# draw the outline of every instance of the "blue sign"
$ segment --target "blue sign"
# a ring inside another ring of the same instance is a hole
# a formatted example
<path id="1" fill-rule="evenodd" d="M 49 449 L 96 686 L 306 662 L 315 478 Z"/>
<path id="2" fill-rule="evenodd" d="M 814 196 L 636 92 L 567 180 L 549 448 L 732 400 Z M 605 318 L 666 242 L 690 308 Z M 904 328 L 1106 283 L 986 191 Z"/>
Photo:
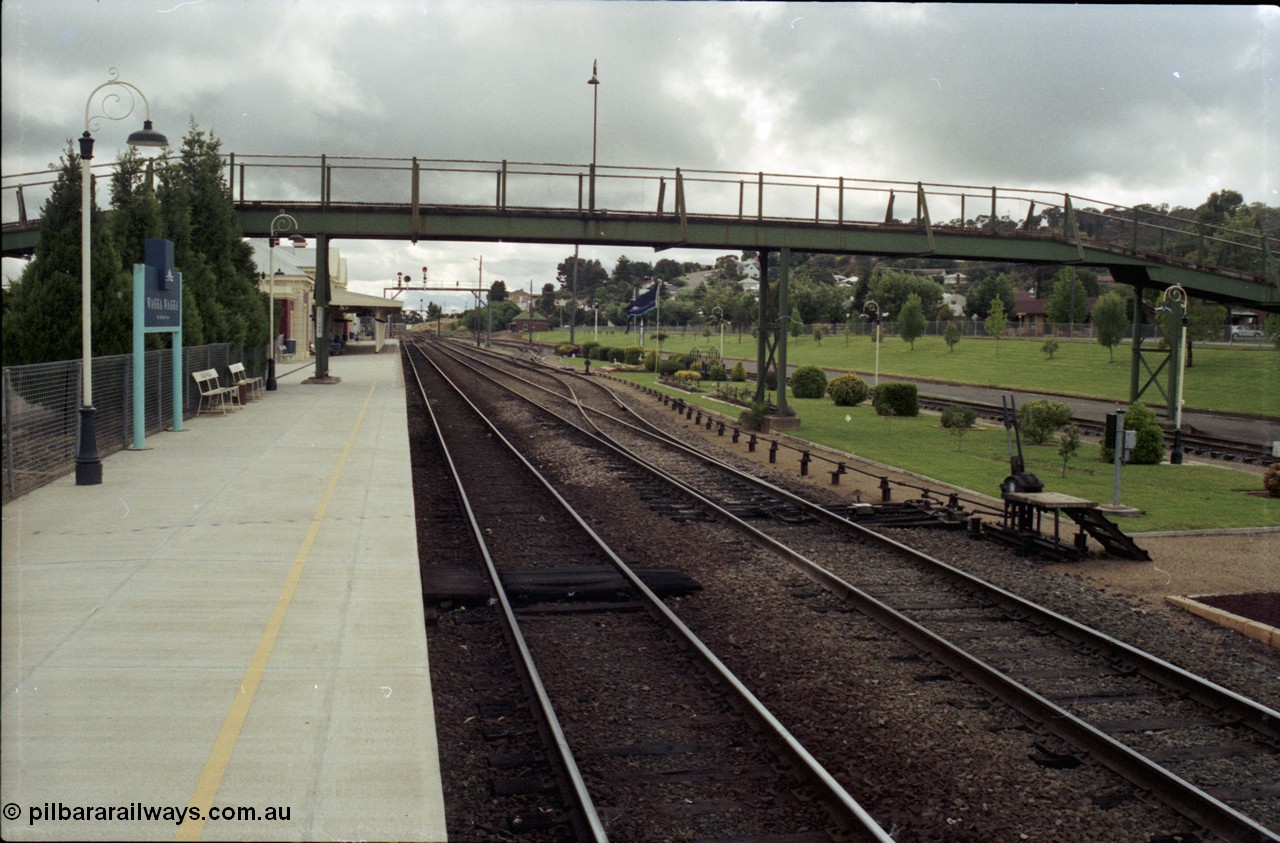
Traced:
<path id="1" fill-rule="evenodd" d="M 144 323 L 146 328 L 166 328 L 175 329 L 181 327 L 181 289 L 173 268 L 174 245 L 171 241 L 160 239 L 145 239 L 144 244 L 145 278 L 143 299 Z"/>

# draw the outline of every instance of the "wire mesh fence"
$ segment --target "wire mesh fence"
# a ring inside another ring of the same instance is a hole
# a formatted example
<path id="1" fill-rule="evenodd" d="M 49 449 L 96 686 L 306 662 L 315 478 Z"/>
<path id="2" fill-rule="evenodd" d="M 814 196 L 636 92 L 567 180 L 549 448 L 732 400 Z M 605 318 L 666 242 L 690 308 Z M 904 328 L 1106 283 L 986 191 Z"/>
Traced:
<path id="1" fill-rule="evenodd" d="M 3 456 L 5 476 L 2 501 L 6 502 L 74 471 L 78 444 L 82 361 L 72 360 L 3 368 Z M 130 447 L 133 430 L 134 378 L 131 354 L 94 358 L 92 368 L 98 455 L 103 457 Z M 251 372 L 264 369 L 265 350 L 244 350 L 225 343 L 183 348 L 183 380 L 182 413 L 184 421 L 195 413 L 199 396 L 190 385 L 190 373 L 206 369 L 216 369 L 223 384 L 231 382 L 226 366 L 242 361 Z M 173 427 L 173 399 L 172 350 L 158 349 L 144 353 L 144 430 L 150 435 Z"/>

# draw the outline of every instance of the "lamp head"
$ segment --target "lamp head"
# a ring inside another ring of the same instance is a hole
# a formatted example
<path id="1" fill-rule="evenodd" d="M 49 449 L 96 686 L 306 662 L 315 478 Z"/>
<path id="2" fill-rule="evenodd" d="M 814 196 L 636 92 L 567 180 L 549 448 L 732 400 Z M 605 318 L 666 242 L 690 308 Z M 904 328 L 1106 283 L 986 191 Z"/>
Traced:
<path id="1" fill-rule="evenodd" d="M 306 239 L 300 235 L 295 234 L 290 236 L 291 245 L 295 248 L 305 248 L 307 244 Z"/>
<path id="2" fill-rule="evenodd" d="M 152 120 L 144 120 L 144 126 L 142 130 L 136 131 L 128 137 L 127 142 L 131 147 L 164 147 L 168 145 L 167 137 L 153 129 Z"/>

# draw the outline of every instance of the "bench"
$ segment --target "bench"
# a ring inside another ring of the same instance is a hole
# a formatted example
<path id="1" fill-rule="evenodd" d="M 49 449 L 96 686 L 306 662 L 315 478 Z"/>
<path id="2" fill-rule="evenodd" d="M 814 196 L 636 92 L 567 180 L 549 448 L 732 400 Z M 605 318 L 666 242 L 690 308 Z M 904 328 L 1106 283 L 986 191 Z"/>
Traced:
<path id="1" fill-rule="evenodd" d="M 192 372 L 192 377 L 196 382 L 200 395 L 200 401 L 197 410 L 197 414 L 219 408 L 225 416 L 228 396 L 233 404 L 238 403 L 239 395 L 239 386 L 221 386 L 217 372 L 213 369 Z"/>
<path id="2" fill-rule="evenodd" d="M 238 387 L 245 387 L 250 397 L 259 397 L 265 390 L 265 379 L 260 376 L 248 376 L 243 363 L 233 363 L 228 366 L 229 373 L 234 385 Z"/>

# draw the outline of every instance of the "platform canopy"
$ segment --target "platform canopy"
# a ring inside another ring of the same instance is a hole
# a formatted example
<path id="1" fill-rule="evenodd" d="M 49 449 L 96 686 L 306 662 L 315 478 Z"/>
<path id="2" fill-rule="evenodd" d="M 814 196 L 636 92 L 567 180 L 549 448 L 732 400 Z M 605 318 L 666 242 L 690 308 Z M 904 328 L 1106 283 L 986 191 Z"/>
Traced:
<path id="1" fill-rule="evenodd" d="M 330 307 L 337 308 L 345 312 L 373 315 L 377 320 L 384 321 L 391 316 L 402 311 L 404 306 L 403 302 L 376 296 L 357 293 L 344 288 L 335 287 L 330 291 L 329 302 Z"/>

